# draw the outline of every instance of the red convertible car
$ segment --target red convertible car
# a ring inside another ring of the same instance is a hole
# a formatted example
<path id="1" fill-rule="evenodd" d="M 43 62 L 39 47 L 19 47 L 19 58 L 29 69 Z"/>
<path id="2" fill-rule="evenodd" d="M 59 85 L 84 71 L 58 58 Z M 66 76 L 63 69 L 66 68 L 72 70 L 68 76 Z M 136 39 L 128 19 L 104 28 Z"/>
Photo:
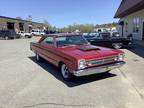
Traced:
<path id="1" fill-rule="evenodd" d="M 118 68 L 125 64 L 124 59 L 124 52 L 120 50 L 112 49 L 96 46 L 91 45 L 87 40 L 85 40 L 81 34 L 64 34 L 60 33 L 62 34 L 50 34 L 46 36 L 43 36 L 38 42 L 34 43 L 30 43 L 30 47 L 32 51 L 36 54 L 36 59 L 37 61 L 41 61 L 43 59 L 47 60 L 49 62 L 59 68 L 60 68 L 61 73 L 63 78 L 67 80 L 72 78 L 72 76 L 77 76 L 77 77 L 81 76 L 85 76 L 95 74 L 108 72 L 113 69 Z"/>

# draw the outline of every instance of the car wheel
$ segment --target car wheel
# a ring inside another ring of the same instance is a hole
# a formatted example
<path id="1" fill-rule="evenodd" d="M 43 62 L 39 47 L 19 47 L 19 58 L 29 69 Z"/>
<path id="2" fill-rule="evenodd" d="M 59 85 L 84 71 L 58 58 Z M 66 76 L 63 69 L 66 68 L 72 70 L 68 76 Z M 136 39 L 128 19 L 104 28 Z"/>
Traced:
<path id="1" fill-rule="evenodd" d="M 62 64 L 61 67 L 61 73 L 64 80 L 70 80 L 72 77 L 72 75 L 69 71 L 67 66 L 65 65 L 67 64 Z"/>
<path id="2" fill-rule="evenodd" d="M 124 44 L 120 43 L 116 43 L 112 44 L 113 48 L 118 49 L 122 48 L 122 45 Z"/>
<path id="3" fill-rule="evenodd" d="M 25 38 L 28 38 L 27 34 L 26 36 L 25 34 Z"/>
<path id="4" fill-rule="evenodd" d="M 36 53 L 36 58 L 37 62 L 42 62 L 43 59 L 40 57 L 38 53 Z"/>

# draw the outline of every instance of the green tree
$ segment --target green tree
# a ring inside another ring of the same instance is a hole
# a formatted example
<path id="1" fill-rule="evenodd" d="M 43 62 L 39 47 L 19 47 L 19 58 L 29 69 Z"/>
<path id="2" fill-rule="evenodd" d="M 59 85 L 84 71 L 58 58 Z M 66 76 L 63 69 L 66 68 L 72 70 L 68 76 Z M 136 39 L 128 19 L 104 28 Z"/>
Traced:
<path id="1" fill-rule="evenodd" d="M 58 29 L 60 32 L 73 32 L 77 30 L 81 31 L 82 32 L 93 32 L 94 29 L 99 28 L 110 28 L 118 26 L 117 25 L 117 23 L 113 22 L 114 23 L 103 24 L 99 25 L 101 24 L 95 24 L 97 25 L 91 24 L 79 24 L 73 23 L 75 24 L 71 25 Z"/>

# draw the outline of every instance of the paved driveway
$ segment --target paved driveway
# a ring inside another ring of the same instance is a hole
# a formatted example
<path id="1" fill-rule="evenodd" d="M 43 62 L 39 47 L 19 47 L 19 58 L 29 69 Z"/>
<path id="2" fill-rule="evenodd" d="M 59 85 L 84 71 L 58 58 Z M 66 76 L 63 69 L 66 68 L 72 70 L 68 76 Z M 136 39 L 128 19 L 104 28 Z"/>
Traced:
<path id="1" fill-rule="evenodd" d="M 0 96 L 0 108 L 73 108 L 71 107 L 78 108 L 137 108 L 144 108 L 144 52 L 144 48 L 139 46 L 135 45 L 133 49 L 129 50 L 123 49 L 126 54 L 126 60 L 127 64 L 121 68 L 112 71 L 108 74 L 95 75 L 87 77 L 76 78 L 73 82 L 67 82 L 63 81 L 57 69 L 51 65 L 45 62 L 40 64 L 35 61 L 34 55 L 29 49 L 29 43 L 38 39 L 34 38 L 32 39 L 8 40 L 9 41 L 0 40 Z"/>

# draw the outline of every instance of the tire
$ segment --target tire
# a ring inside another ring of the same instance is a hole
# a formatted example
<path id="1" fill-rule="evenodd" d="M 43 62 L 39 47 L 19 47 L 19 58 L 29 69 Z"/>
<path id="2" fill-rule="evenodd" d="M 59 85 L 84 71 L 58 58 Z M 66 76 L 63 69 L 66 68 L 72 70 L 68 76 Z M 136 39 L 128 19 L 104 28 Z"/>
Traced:
<path id="1" fill-rule="evenodd" d="M 17 38 L 16 37 L 12 37 L 9 39 L 13 40 Z"/>
<path id="2" fill-rule="evenodd" d="M 60 66 L 61 74 L 64 80 L 68 81 L 71 80 L 73 75 L 68 71 L 68 66 L 67 68 L 66 64 L 63 64 Z"/>
<path id="3" fill-rule="evenodd" d="M 31 36 L 27 35 L 26 34 L 25 38 L 31 38 Z"/>
<path id="4" fill-rule="evenodd" d="M 43 60 L 39 55 L 37 52 L 35 56 L 36 56 L 36 61 L 38 62 L 42 62 Z"/>
<path id="5" fill-rule="evenodd" d="M 26 36 L 25 34 L 25 38 L 28 38 L 27 34 Z"/>
<path id="6" fill-rule="evenodd" d="M 32 35 L 33 36 L 34 36 L 33 32 Z"/>
<path id="7" fill-rule="evenodd" d="M 112 46 L 113 48 L 118 49 L 122 48 L 123 44 L 121 43 L 113 43 Z"/>

